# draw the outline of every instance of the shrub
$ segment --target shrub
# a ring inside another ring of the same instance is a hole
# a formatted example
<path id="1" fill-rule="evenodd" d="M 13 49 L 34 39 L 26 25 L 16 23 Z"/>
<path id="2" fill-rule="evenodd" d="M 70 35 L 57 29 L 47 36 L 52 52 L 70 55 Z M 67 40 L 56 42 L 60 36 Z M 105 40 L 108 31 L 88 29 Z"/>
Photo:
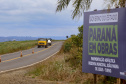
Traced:
<path id="1" fill-rule="evenodd" d="M 71 43 L 65 43 L 64 46 L 64 52 L 69 52 L 71 48 L 72 44 L 71 46 Z"/>

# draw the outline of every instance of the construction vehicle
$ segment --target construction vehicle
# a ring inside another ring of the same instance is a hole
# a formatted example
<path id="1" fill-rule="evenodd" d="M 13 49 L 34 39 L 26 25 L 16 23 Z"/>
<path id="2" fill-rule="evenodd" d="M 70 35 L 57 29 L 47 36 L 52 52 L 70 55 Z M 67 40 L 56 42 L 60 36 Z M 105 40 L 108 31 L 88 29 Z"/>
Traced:
<path id="1" fill-rule="evenodd" d="M 38 41 L 38 48 L 43 47 L 47 48 L 48 46 L 48 42 L 46 41 L 49 41 L 45 38 L 39 38 Z"/>

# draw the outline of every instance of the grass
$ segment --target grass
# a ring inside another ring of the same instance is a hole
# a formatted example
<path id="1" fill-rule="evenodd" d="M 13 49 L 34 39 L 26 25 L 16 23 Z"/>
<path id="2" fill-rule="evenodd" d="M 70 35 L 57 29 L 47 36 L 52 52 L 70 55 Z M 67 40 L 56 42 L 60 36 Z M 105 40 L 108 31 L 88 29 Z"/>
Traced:
<path id="1" fill-rule="evenodd" d="M 65 43 L 69 43 L 67 42 L 70 41 L 70 40 L 66 41 L 65 41 L 59 53 L 58 54 L 43 62 L 42 63 L 35 66 L 28 70 L 28 73 L 27 71 L 26 76 L 30 76 L 31 78 L 40 79 L 48 81 L 64 81 L 70 84 L 92 84 L 93 82 L 93 74 L 87 73 L 83 73 L 82 70 L 82 60 L 79 59 L 83 59 L 81 57 L 82 53 L 79 52 L 82 51 L 82 49 L 80 49 L 77 47 L 73 45 L 72 46 L 70 44 L 70 46 L 67 44 L 66 48 L 68 48 L 68 52 L 64 51 L 65 47 Z M 97 84 L 113 84 L 117 81 L 113 81 L 113 82 L 109 80 L 107 81 L 105 81 L 105 76 L 101 75 L 97 75 Z M 71 46 L 71 49 L 69 47 Z M 80 51 L 78 51 L 79 49 Z"/>
<path id="2" fill-rule="evenodd" d="M 29 49 L 36 46 L 37 45 L 37 41 L 36 40 L 32 40 L 30 41 L 14 41 L 4 42 L 0 42 L 0 54 L 12 53 L 20 50 L 24 50 Z"/>
<path id="3" fill-rule="evenodd" d="M 64 81 L 69 83 L 70 84 L 87 84 L 86 80 L 90 80 L 91 79 L 92 81 L 93 75 L 91 74 L 82 73 L 82 69 L 81 65 L 77 60 L 77 62 L 72 60 L 75 60 L 73 59 L 71 60 L 70 58 L 72 58 L 72 54 L 70 54 L 73 51 L 74 52 L 78 49 L 76 48 L 70 50 L 73 50 L 71 51 L 70 52 L 70 53 L 63 53 L 61 48 L 60 54 L 59 52 L 58 54 L 43 62 L 42 63 L 35 66 L 28 70 L 28 73 L 27 71 L 26 76 L 30 76 L 31 78 L 35 78 L 36 80 L 36 78 L 48 81 Z M 74 64 L 71 64 L 72 63 Z M 75 64 L 76 63 L 78 64 Z"/>

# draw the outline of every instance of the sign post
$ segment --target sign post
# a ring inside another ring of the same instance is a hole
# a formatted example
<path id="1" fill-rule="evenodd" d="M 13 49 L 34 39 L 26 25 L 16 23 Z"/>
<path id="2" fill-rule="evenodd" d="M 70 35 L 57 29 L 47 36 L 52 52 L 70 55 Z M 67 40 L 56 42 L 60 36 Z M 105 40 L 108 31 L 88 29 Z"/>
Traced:
<path id="1" fill-rule="evenodd" d="M 93 74 L 94 78 L 94 84 L 97 84 L 97 75 L 95 74 Z"/>
<path id="2" fill-rule="evenodd" d="M 98 74 L 115 77 L 123 79 L 126 79 L 126 8 L 116 8 L 118 9 L 104 10 L 99 11 L 85 12 L 84 15 L 84 20 L 83 39 L 83 53 L 82 70 L 83 72 L 88 73 Z"/>

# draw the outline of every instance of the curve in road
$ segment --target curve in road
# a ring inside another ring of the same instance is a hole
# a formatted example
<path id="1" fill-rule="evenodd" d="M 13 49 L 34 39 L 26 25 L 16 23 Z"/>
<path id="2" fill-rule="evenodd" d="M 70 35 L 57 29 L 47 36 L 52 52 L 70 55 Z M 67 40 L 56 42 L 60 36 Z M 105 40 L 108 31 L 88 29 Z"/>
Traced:
<path id="1" fill-rule="evenodd" d="M 38 47 L 33 48 L 34 50 L 34 54 L 32 54 L 32 49 L 22 51 L 23 55 L 23 57 L 20 57 L 20 52 L 13 53 L 9 54 L 2 55 L 1 60 L 2 58 L 2 62 L 0 64 L 0 73 L 6 72 L 12 70 L 18 69 L 26 67 L 31 66 L 42 61 L 43 61 L 43 60 L 48 58 L 59 51 L 63 43 L 64 42 L 54 42 L 53 45 L 47 48 L 36 48 Z"/>

